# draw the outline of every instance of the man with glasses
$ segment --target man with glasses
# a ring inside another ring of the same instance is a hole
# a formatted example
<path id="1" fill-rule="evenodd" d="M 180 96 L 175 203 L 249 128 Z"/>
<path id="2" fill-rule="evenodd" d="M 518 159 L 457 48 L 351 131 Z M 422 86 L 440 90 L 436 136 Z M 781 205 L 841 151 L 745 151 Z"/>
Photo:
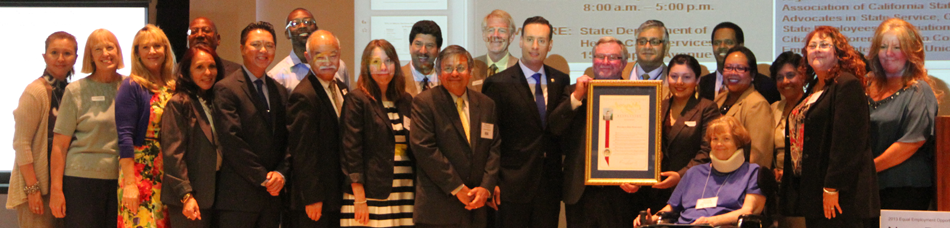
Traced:
<path id="1" fill-rule="evenodd" d="M 412 27 L 409 35 L 410 43 L 410 51 L 411 61 L 407 64 L 401 67 L 405 80 L 405 91 L 413 96 L 439 85 L 434 68 L 436 58 L 441 48 L 443 41 L 441 29 L 434 21 L 428 20 L 423 20 L 415 23 Z"/>
<path id="2" fill-rule="evenodd" d="M 289 91 L 292 91 L 310 71 L 308 60 L 305 56 L 306 48 L 306 43 L 311 34 L 319 29 L 315 20 L 311 12 L 303 8 L 293 9 L 286 19 L 285 31 L 284 35 L 290 40 L 293 48 L 289 55 L 275 65 L 268 73 L 272 77 L 279 83 Z M 339 64 L 335 78 L 342 81 L 344 84 L 349 85 L 349 77 L 346 71 L 346 66 L 341 58 Z"/>
<path id="3" fill-rule="evenodd" d="M 656 20 L 648 20 L 640 25 L 637 30 L 636 51 L 636 63 L 629 75 L 629 80 L 661 80 L 665 79 L 665 75 L 666 67 L 663 61 L 670 48 L 669 43 L 669 33 L 663 22 Z"/>
<path id="4" fill-rule="evenodd" d="M 473 72 L 470 87 L 477 91 L 480 91 L 485 78 L 489 77 L 510 67 L 515 65 L 519 59 L 510 54 L 508 50 L 509 45 L 514 41 L 516 28 L 512 18 L 509 13 L 503 10 L 497 9 L 488 14 L 483 20 L 482 25 L 482 34 L 483 40 L 486 44 L 489 52 L 485 55 L 475 57 L 475 65 L 477 69 L 482 69 L 481 73 Z"/>
<path id="5" fill-rule="evenodd" d="M 197 17 L 190 23 L 187 37 L 188 43 L 188 47 L 193 47 L 202 45 L 216 51 L 216 49 L 220 43 L 220 35 L 217 31 L 215 24 L 209 19 L 205 17 Z M 241 65 L 237 63 L 221 58 L 226 76 L 241 69 Z"/>
<path id="6" fill-rule="evenodd" d="M 586 101 L 588 82 L 593 79 L 604 80 L 622 80 L 623 69 L 626 68 L 629 54 L 625 45 L 620 40 L 606 35 L 597 41 L 593 49 L 593 78 L 587 75 L 579 77 L 575 85 L 567 88 L 564 94 L 569 94 L 570 98 L 563 101 L 554 109 L 552 116 L 565 116 L 570 117 L 556 121 L 552 121 L 550 127 L 553 133 L 564 140 L 565 151 L 564 168 L 563 201 L 566 206 L 566 214 L 568 227 L 620 227 L 629 226 L 634 221 L 634 212 L 630 204 L 630 195 L 618 186 L 585 186 L 585 145 L 587 124 Z M 612 115 L 606 115 L 602 118 L 612 118 Z"/>
<path id="7" fill-rule="evenodd" d="M 712 43 L 713 53 L 717 61 L 717 70 L 700 78 L 699 87 L 700 97 L 711 100 L 715 99 L 716 94 L 727 91 L 723 77 L 724 67 L 724 63 L 727 52 L 730 48 L 744 44 L 744 34 L 741 28 L 737 25 L 731 22 L 723 22 L 714 27 L 711 39 Z M 755 74 L 752 83 L 756 91 L 760 93 L 770 104 L 781 99 L 775 83 L 771 78 L 762 74 Z"/>

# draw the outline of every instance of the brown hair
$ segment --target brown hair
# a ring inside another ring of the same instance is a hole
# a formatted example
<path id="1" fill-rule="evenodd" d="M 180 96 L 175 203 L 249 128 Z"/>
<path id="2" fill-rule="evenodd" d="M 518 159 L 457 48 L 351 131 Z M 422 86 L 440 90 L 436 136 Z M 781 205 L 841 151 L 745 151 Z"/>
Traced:
<path id="1" fill-rule="evenodd" d="M 904 86 L 908 86 L 913 84 L 918 80 L 923 80 L 929 84 L 932 88 L 936 88 L 932 79 L 928 77 L 926 68 L 924 66 L 925 56 L 924 47 L 920 33 L 914 25 L 898 18 L 891 18 L 881 23 L 875 32 L 871 42 L 871 47 L 868 54 L 868 64 L 871 70 L 868 75 L 869 79 L 869 91 L 871 86 L 878 91 L 882 90 L 886 83 L 886 76 L 879 59 L 880 50 L 883 40 L 883 34 L 891 32 L 895 32 L 900 44 L 900 50 L 907 59 L 902 77 Z M 934 90 L 935 94 L 939 99 L 942 95 L 942 91 Z"/>
<path id="2" fill-rule="evenodd" d="M 748 132 L 736 118 L 729 116 L 723 116 L 719 118 L 708 123 L 704 138 L 707 142 L 711 142 L 711 138 L 716 134 L 727 132 L 731 134 L 733 139 L 736 146 L 740 148 L 747 144 L 751 143 L 751 137 Z"/>
<path id="3" fill-rule="evenodd" d="M 163 30 L 153 25 L 149 24 L 139 30 L 133 40 L 131 79 L 145 88 L 153 92 L 158 92 L 160 88 L 156 82 L 163 81 L 167 88 L 173 90 L 175 89 L 175 82 L 174 69 L 176 61 L 171 45 Z M 143 64 L 141 58 L 142 53 L 138 53 L 141 45 L 145 45 L 148 42 L 156 42 L 161 43 L 165 51 L 165 56 L 160 75 L 153 75 Z"/>
<path id="4" fill-rule="evenodd" d="M 802 49 L 803 61 L 799 68 L 801 75 L 810 76 L 805 72 L 814 72 L 813 68 L 808 64 L 808 43 L 816 36 L 820 37 L 825 36 L 829 37 L 834 45 L 835 51 L 835 56 L 838 62 L 830 71 L 830 77 L 825 80 L 833 80 L 843 71 L 854 74 L 860 80 L 862 85 L 866 85 L 865 71 L 865 64 L 861 57 L 848 42 L 848 39 L 835 28 L 830 26 L 817 26 L 814 30 L 807 35 L 805 39 L 805 44 Z M 811 76 L 806 82 L 812 85 L 817 84 L 815 76 Z"/>
<path id="5" fill-rule="evenodd" d="M 393 61 L 394 65 L 393 69 L 394 75 L 389 84 L 385 97 L 389 100 L 394 101 L 405 92 L 405 79 L 402 70 L 399 68 L 401 65 L 394 46 L 389 42 L 383 39 L 377 39 L 369 42 L 364 49 L 361 59 L 361 72 L 357 84 L 359 89 L 370 95 L 374 100 L 378 100 L 382 99 L 381 89 L 372 77 L 370 69 L 370 62 L 372 58 L 373 51 L 378 47 Z"/>

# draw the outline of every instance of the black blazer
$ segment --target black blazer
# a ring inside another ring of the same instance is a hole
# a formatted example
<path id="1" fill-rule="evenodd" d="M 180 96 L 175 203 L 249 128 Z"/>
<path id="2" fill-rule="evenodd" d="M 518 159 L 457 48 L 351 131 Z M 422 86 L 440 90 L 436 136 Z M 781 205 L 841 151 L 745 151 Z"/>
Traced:
<path id="1" fill-rule="evenodd" d="M 467 90 L 469 102 L 470 144 L 465 137 L 464 130 L 455 103 L 450 94 L 444 87 L 439 86 L 416 95 L 413 101 L 410 140 L 418 169 L 414 213 L 413 217 L 415 222 L 420 223 L 442 225 L 461 224 L 463 220 L 471 221 L 476 220 L 473 224 L 484 224 L 489 210 L 486 206 L 470 212 L 451 192 L 463 184 L 470 188 L 482 187 L 492 192 L 496 184 L 499 167 L 501 140 L 499 136 L 494 102 L 486 96 L 471 89 Z M 486 124 L 491 124 L 492 129 L 486 130 L 481 128 Z M 489 131 L 491 135 L 483 135 Z"/>
<path id="2" fill-rule="evenodd" d="M 586 187 L 584 183 L 585 179 L 586 134 L 587 120 L 587 104 L 586 99 L 581 101 L 583 104 L 576 109 L 572 109 L 571 104 L 571 97 L 576 87 L 572 85 L 566 88 L 562 96 L 564 96 L 563 101 L 555 107 L 550 115 L 559 121 L 551 121 L 549 125 L 549 130 L 561 143 L 560 145 L 564 154 L 563 169 L 563 201 L 565 204 L 572 205 L 576 204 L 582 196 Z M 613 199 L 624 201 L 628 199 Z"/>
<path id="3" fill-rule="evenodd" d="M 311 71 L 290 94 L 287 107 L 288 149 L 292 157 L 292 183 L 290 191 L 291 197 L 291 209 L 303 210 L 305 206 L 319 202 L 323 202 L 323 211 L 340 211 L 342 196 L 342 172 L 340 166 L 340 130 L 338 117 L 330 98 L 317 77 Z M 341 82 L 335 79 L 331 83 L 337 83 L 337 94 L 343 95 L 347 87 Z"/>
<path id="4" fill-rule="evenodd" d="M 162 117 L 162 126 L 160 141 L 162 146 L 164 175 L 163 180 L 161 200 L 164 204 L 182 207 L 181 199 L 188 193 L 192 194 L 201 209 L 211 209 L 215 202 L 216 176 L 217 155 L 220 149 L 208 118 L 198 100 L 183 93 L 176 93 L 166 104 Z M 215 110 L 211 105 L 210 110 L 214 116 Z"/>
<path id="5" fill-rule="evenodd" d="M 661 166 L 661 171 L 675 171 L 679 173 L 681 177 L 685 175 L 686 171 L 693 166 L 710 162 L 709 153 L 711 149 L 709 143 L 704 138 L 708 123 L 720 117 L 721 115 L 716 104 L 708 99 L 691 97 L 681 113 L 681 117 L 669 128 L 670 132 L 663 132 L 662 143 L 662 149 L 663 155 Z M 672 98 L 667 98 L 662 101 L 661 107 L 664 130 L 667 129 L 665 125 L 670 117 L 670 110 L 672 103 Z M 687 126 L 687 122 L 692 123 Z"/>
<path id="6" fill-rule="evenodd" d="M 220 114 L 215 126 L 219 135 L 219 142 L 222 146 L 222 154 L 224 162 L 221 169 L 217 188 L 218 190 L 215 209 L 246 211 L 256 212 L 266 204 L 281 204 L 279 197 L 271 196 L 261 184 L 265 181 L 268 172 L 277 171 L 284 175 L 286 180 L 290 180 L 290 155 L 286 149 L 287 142 L 286 113 L 287 91 L 268 76 L 263 76 L 269 94 L 270 112 L 266 111 L 266 107 L 261 103 L 250 77 L 244 70 L 239 70 L 232 75 L 225 77 L 214 86 L 215 96 L 214 103 Z"/>
<path id="7" fill-rule="evenodd" d="M 382 104 L 382 100 L 373 100 L 372 96 L 359 89 L 355 89 L 346 95 L 341 114 L 342 148 L 341 161 L 343 173 L 345 177 L 344 190 L 352 195 L 351 183 L 360 183 L 364 184 L 365 197 L 376 199 L 386 199 L 392 191 L 392 182 L 394 178 L 394 164 L 395 140 L 391 121 Z M 409 117 L 412 99 L 408 93 L 403 93 L 394 103 L 403 119 Z M 411 149 L 409 153 L 411 158 Z"/>
<path id="8" fill-rule="evenodd" d="M 775 102 L 781 100 L 781 95 L 778 91 L 775 81 L 769 77 L 762 74 L 757 74 L 752 82 L 753 86 L 770 104 Z M 716 73 L 715 71 L 700 78 L 699 89 L 700 97 L 711 101 L 715 99 L 716 91 L 715 93 Z"/>
<path id="9" fill-rule="evenodd" d="M 546 128 L 557 117 L 550 115 L 556 106 L 561 103 L 566 96 L 562 96 L 565 88 L 570 84 L 568 75 L 544 64 L 543 69 L 547 76 L 547 82 L 546 123 L 542 123 L 536 107 L 534 96 L 528 86 L 526 77 L 520 66 L 513 66 L 485 80 L 482 92 L 495 101 L 499 127 L 502 140 L 501 151 L 501 169 L 499 183 L 502 193 L 502 201 L 508 201 L 521 203 L 530 202 L 538 191 L 542 178 L 548 178 L 550 183 L 561 183 L 561 154 L 552 134 Z M 559 191 L 560 187 L 555 189 L 546 189 L 543 191 Z"/>
<path id="10" fill-rule="evenodd" d="M 845 218 L 870 218 L 880 216 L 880 206 L 877 176 L 869 143 L 869 110 L 865 93 L 861 82 L 853 74 L 842 72 L 837 78 L 828 81 L 823 94 L 809 109 L 805 114 L 801 180 L 797 185 L 792 181 L 793 175 L 791 153 L 786 153 L 785 158 L 786 175 L 783 176 L 782 185 L 783 209 L 786 214 L 798 214 L 794 211 L 796 203 L 807 218 L 823 218 L 823 187 L 834 188 L 839 191 L 839 202 L 842 212 L 839 216 Z M 786 145 L 791 145 L 788 138 L 786 136 Z M 814 91 L 808 91 L 805 97 Z"/>

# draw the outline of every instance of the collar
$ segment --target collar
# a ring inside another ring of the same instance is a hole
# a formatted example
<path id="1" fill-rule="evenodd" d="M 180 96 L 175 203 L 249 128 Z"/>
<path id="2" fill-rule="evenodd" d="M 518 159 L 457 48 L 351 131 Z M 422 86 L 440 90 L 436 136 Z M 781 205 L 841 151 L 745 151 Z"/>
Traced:
<path id="1" fill-rule="evenodd" d="M 318 77 L 314 74 L 315 77 L 323 87 L 324 89 L 328 89 L 330 83 L 335 83 L 335 80 L 330 81 L 326 81 Z"/>
<path id="2" fill-rule="evenodd" d="M 650 80 L 661 80 L 664 67 L 662 65 L 653 70 L 654 71 L 646 72 L 644 71 L 639 64 L 635 64 L 636 74 L 631 76 L 638 78 L 636 79 L 639 80 L 643 80 L 639 78 L 641 74 L 642 75 L 645 73 L 649 75 L 650 77 L 649 81 Z"/>
<path id="3" fill-rule="evenodd" d="M 467 93 L 468 91 L 466 88 L 466 90 L 461 97 L 463 101 L 467 104 L 469 103 L 469 97 Z M 447 90 L 445 91 L 451 96 L 453 104 L 460 96 L 457 96 Z"/>
<path id="4" fill-rule="evenodd" d="M 245 72 L 246 74 L 250 76 L 251 83 L 252 82 L 259 80 L 263 80 L 265 78 L 263 77 L 259 77 L 259 78 L 251 72 L 244 66 L 242 66 L 242 68 Z M 266 76 L 266 71 L 265 74 L 264 76 Z M 266 81 L 265 82 L 266 84 Z"/>
<path id="5" fill-rule="evenodd" d="M 533 71 L 521 62 L 520 63 L 520 60 L 518 64 L 524 73 L 524 77 L 525 77 L 530 79 L 532 75 L 536 73 L 540 73 L 542 77 L 546 76 L 545 71 L 543 66 L 540 68 L 538 72 Z"/>
<path id="6" fill-rule="evenodd" d="M 306 69 L 310 69 L 310 66 L 307 64 L 302 62 L 297 56 L 294 50 L 292 49 L 289 55 L 292 64 L 291 68 L 305 67 Z"/>
<path id="7" fill-rule="evenodd" d="M 503 69 L 507 68 L 509 59 L 510 53 L 506 53 L 503 58 L 496 62 L 492 61 L 491 57 L 487 54 L 486 53 L 487 65 L 489 67 L 493 64 L 497 65 L 496 66 L 499 70 L 499 72 Z"/>
<path id="8" fill-rule="evenodd" d="M 429 78 L 429 82 L 432 83 L 437 84 L 438 80 L 438 78 L 435 73 L 435 70 L 431 71 L 433 72 L 428 75 L 425 75 L 418 71 L 416 69 L 412 64 L 412 61 L 410 61 L 409 66 L 410 70 L 411 68 L 412 75 L 415 81 L 419 82 L 423 81 L 423 79 L 427 77 Z"/>

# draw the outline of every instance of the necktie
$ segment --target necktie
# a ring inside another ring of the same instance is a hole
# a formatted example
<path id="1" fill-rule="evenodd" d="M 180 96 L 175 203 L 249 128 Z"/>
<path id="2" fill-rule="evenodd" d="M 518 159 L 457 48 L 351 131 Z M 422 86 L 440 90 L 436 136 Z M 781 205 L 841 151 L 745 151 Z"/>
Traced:
<path id="1" fill-rule="evenodd" d="M 464 105 L 465 107 L 464 100 L 460 97 L 456 99 L 457 109 L 463 127 L 466 138 L 466 139 L 470 144 L 470 125 L 469 120 L 464 110 Z"/>
<path id="2" fill-rule="evenodd" d="M 545 101 L 544 96 L 542 88 L 541 73 L 536 73 L 531 76 L 536 82 L 534 96 L 535 94 L 535 101 L 540 117 L 541 122 L 544 127 L 545 119 L 545 112 L 546 114 Z"/>
<path id="3" fill-rule="evenodd" d="M 648 80 L 650 77 L 650 75 L 645 73 L 646 74 L 642 74 L 641 76 L 642 80 Z"/>
<path id="4" fill-rule="evenodd" d="M 489 67 L 489 71 L 488 76 L 492 76 L 497 72 L 498 68 L 495 64 L 493 64 Z"/>
<path id="5" fill-rule="evenodd" d="M 339 117 L 342 109 L 342 100 L 339 98 L 338 93 L 338 87 L 336 81 L 331 81 L 329 87 L 330 92 L 332 97 L 331 98 L 333 101 L 336 111 L 337 117 Z"/>
<path id="6" fill-rule="evenodd" d="M 424 77 L 424 79 L 422 81 L 422 91 L 427 91 L 425 90 L 429 89 L 429 79 L 428 77 Z"/>
<path id="7" fill-rule="evenodd" d="M 254 81 L 254 83 L 256 86 L 258 96 L 261 102 L 265 107 L 268 112 L 270 111 L 269 104 L 263 91 L 263 79 L 259 79 Z"/>

